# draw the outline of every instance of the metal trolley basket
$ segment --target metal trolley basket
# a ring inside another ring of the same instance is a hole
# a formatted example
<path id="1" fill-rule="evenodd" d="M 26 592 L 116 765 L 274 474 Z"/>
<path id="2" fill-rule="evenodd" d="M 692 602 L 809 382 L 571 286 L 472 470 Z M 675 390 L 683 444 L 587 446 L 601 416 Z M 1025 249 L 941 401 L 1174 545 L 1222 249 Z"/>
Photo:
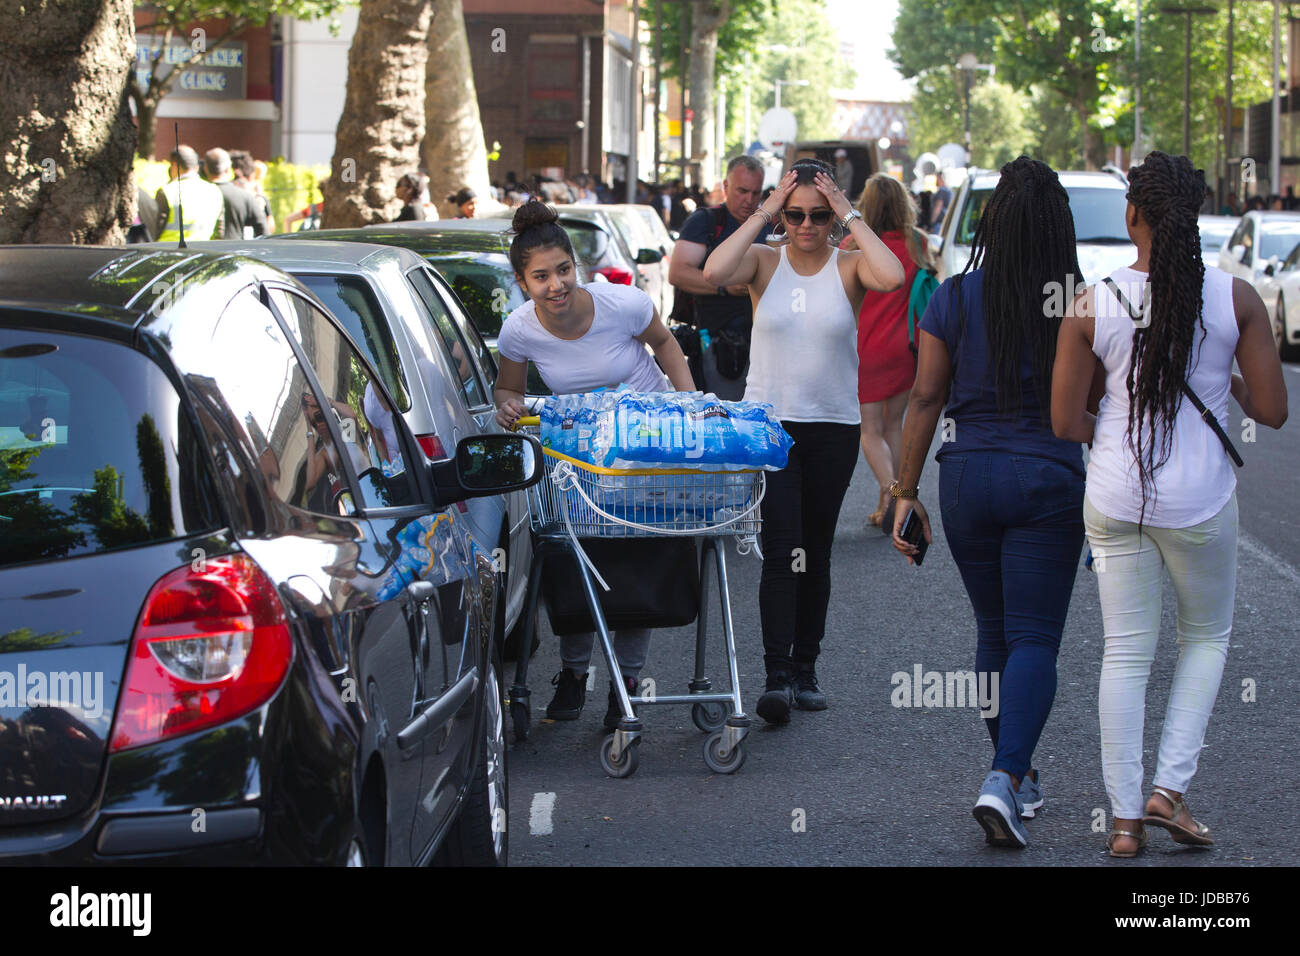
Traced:
<path id="1" fill-rule="evenodd" d="M 579 544 L 578 537 L 615 538 L 663 536 L 687 536 L 701 539 L 700 584 L 693 677 L 685 695 L 658 695 L 637 701 L 638 706 L 688 704 L 694 724 L 707 735 L 703 750 L 704 761 L 713 772 L 733 773 L 745 760 L 743 741 L 751 725 L 741 700 L 723 540 L 724 535 L 737 535 L 743 553 L 754 547 L 761 524 L 758 511 L 766 487 L 763 471 L 615 470 L 596 467 L 545 448 L 545 478 L 529 490 L 530 521 L 536 540 L 524 614 L 522 652 L 508 698 L 516 739 L 526 739 L 530 720 L 529 692 L 526 683 L 544 561 L 566 551 L 576 563 L 585 598 L 611 676 L 620 671 L 593 577 L 605 584 Z M 603 770 L 612 777 L 628 777 L 637 770 L 642 726 L 621 679 L 612 681 L 622 714 L 617 729 L 602 741 L 599 755 Z M 731 690 L 716 692 L 705 672 L 705 639 L 707 628 L 708 566 L 711 562 L 716 572 Z M 521 430 L 537 434 L 536 416 L 520 419 Z"/>

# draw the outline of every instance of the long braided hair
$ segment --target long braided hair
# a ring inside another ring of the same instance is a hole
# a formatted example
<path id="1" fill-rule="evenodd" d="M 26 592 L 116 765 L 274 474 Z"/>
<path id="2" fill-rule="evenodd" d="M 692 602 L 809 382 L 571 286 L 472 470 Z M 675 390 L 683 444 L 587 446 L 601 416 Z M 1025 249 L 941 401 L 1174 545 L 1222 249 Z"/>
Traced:
<path id="1" fill-rule="evenodd" d="M 1197 322 L 1201 324 L 1201 340 L 1207 335 L 1202 314 L 1204 272 L 1197 217 L 1207 189 L 1203 171 L 1194 169 L 1188 158 L 1155 151 L 1147 154 L 1143 163 L 1130 169 L 1127 198 L 1152 228 L 1149 268 L 1149 324 L 1134 329 L 1130 366 L 1126 382 L 1130 402 L 1126 441 L 1138 464 L 1142 498 L 1141 518 L 1145 516 L 1149 488 L 1154 489 L 1154 472 L 1166 462 L 1171 452 L 1174 420 L 1182 400 L 1182 387 L 1192 353 Z"/>
<path id="2" fill-rule="evenodd" d="M 1050 393 L 1057 338 L 1063 310 L 1048 309 L 1045 300 L 1051 289 L 1072 290 L 1080 273 L 1076 248 L 1074 222 L 1067 193 L 1056 174 L 1046 163 L 1023 156 L 1001 167 L 999 181 L 985 207 L 972 237 L 972 255 L 961 275 L 983 268 L 983 300 L 986 338 L 1000 413 L 1011 416 L 1022 403 L 1021 366 L 1028 351 L 1043 424 L 1050 426 Z"/>

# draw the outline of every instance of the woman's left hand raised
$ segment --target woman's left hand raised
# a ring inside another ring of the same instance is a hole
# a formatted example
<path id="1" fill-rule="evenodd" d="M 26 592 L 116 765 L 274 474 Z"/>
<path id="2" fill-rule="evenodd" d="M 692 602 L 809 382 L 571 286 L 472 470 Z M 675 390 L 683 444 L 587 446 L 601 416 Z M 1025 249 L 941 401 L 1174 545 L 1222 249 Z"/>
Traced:
<path id="1" fill-rule="evenodd" d="M 853 207 L 845 195 L 830 176 L 823 172 L 818 172 L 814 178 L 814 185 L 826 198 L 837 218 L 842 218 L 850 213 Z"/>

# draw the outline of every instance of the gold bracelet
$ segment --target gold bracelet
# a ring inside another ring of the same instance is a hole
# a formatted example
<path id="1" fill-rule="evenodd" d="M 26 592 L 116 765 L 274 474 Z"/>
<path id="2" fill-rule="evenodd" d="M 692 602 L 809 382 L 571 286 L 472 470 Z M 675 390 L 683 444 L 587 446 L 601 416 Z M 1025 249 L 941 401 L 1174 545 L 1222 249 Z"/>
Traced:
<path id="1" fill-rule="evenodd" d="M 901 487 L 899 480 L 895 479 L 889 486 L 887 490 L 893 499 L 904 498 L 916 499 L 919 494 L 919 487 L 907 489 Z"/>

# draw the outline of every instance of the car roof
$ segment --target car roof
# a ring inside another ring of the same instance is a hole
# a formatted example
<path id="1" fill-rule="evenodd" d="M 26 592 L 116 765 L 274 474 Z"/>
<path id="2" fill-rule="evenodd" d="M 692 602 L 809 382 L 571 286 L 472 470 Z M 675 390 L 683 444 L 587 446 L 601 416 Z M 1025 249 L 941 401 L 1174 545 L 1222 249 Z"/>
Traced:
<path id="1" fill-rule="evenodd" d="M 0 247 L 0 307 L 63 316 L 63 326 L 87 333 L 129 339 L 135 329 L 172 310 L 188 298 L 212 295 L 211 282 L 226 282 L 232 294 L 250 282 L 266 278 L 287 278 L 283 273 L 258 261 L 191 246 L 185 249 L 156 246 L 90 246 L 24 245 Z M 162 290 L 172 293 L 160 299 Z"/>
<path id="2" fill-rule="evenodd" d="M 395 259 L 403 267 L 422 264 L 424 259 L 409 250 L 395 246 L 369 242 L 316 240 L 287 243 L 269 239 L 251 240 L 218 240 L 204 243 L 214 251 L 248 257 L 272 264 L 286 271 L 325 264 L 331 266 L 353 266 L 361 269 Z"/>
<path id="3" fill-rule="evenodd" d="M 1099 171 L 1058 171 L 1057 176 L 1062 186 L 1067 189 L 1074 188 L 1108 188 L 1126 191 L 1127 185 L 1112 173 Z M 1000 172 L 991 170 L 973 170 L 971 171 L 972 189 L 994 188 L 1000 180 Z"/>
<path id="4" fill-rule="evenodd" d="M 307 242 L 321 240 L 400 246 L 422 254 L 432 249 L 474 253 L 507 253 L 512 237 L 509 220 L 484 219 L 480 220 L 445 220 L 390 223 L 362 227 L 300 232 L 273 237 L 278 240 L 288 238 Z M 459 225 L 463 223 L 485 223 L 487 228 Z"/>
<path id="5" fill-rule="evenodd" d="M 1300 220 L 1300 212 L 1288 211 L 1266 210 L 1252 210 L 1244 214 L 1248 217 L 1252 217 L 1263 222 L 1290 221 Z"/>

